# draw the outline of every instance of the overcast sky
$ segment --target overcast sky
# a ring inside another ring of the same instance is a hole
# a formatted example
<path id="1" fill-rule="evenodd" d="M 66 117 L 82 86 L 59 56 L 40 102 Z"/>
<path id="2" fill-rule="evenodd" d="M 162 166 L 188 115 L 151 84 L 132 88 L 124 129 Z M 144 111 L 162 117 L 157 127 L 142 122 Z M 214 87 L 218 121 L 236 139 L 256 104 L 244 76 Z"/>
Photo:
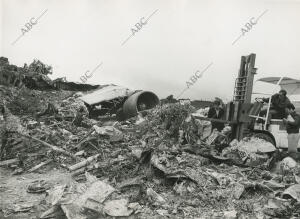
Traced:
<path id="1" fill-rule="evenodd" d="M 1 55 L 9 58 L 10 63 L 22 66 L 36 58 L 47 64 L 53 65 L 54 74 L 50 78 L 66 77 L 68 81 L 80 81 L 80 76 L 89 70 L 90 72 L 102 63 L 87 82 L 93 84 L 116 84 L 135 89 L 141 89 L 155 91 L 161 98 L 173 93 L 175 97 L 186 88 L 186 83 L 196 71 L 203 71 L 209 64 L 213 63 L 203 74 L 196 83 L 183 93 L 182 98 L 201 99 L 211 99 L 218 96 L 227 100 L 232 100 L 234 81 L 237 76 L 241 56 L 256 53 L 257 78 L 272 76 L 287 76 L 300 79 L 300 0 L 294 0 L 153 0 L 149 1 L 143 0 L 0 0 L 1 50 Z M 256 24 L 242 35 L 242 28 L 246 29 L 245 23 L 258 20 Z M 22 35 L 22 30 L 29 21 L 36 23 Z M 151 16 L 145 25 L 140 26 L 139 31 L 135 25 Z M 137 30 L 123 46 L 122 43 L 132 34 L 132 27 Z M 241 37 L 232 45 L 239 36 Z"/>

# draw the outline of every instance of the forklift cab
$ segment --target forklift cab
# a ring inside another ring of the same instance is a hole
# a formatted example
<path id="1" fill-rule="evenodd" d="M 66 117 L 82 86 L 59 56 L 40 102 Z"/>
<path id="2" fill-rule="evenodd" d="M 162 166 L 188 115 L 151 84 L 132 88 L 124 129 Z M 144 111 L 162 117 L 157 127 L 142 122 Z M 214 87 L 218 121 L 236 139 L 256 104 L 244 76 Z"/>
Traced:
<path id="1" fill-rule="evenodd" d="M 286 128 L 281 118 L 271 119 L 269 122 L 267 118 L 268 118 L 269 114 L 271 105 L 271 98 L 269 98 L 269 102 L 265 104 L 261 101 L 261 97 L 270 97 L 276 93 L 274 89 L 274 92 L 269 94 L 263 93 L 253 93 L 253 97 L 254 96 L 260 95 L 260 97 L 256 97 L 254 104 L 260 110 L 256 110 L 256 114 L 248 116 L 255 119 L 254 130 L 266 131 L 273 135 L 277 148 L 287 148 L 288 144 Z M 287 96 L 295 106 L 298 114 L 300 113 L 300 80 L 294 79 L 287 77 L 267 77 L 263 78 L 257 80 L 256 82 L 261 82 L 276 85 L 277 90 L 279 85 L 281 89 L 287 90 Z M 267 113 L 265 117 L 259 117 L 259 113 L 262 108 L 267 108 Z M 298 143 L 298 151 L 300 148 L 300 140 Z"/>

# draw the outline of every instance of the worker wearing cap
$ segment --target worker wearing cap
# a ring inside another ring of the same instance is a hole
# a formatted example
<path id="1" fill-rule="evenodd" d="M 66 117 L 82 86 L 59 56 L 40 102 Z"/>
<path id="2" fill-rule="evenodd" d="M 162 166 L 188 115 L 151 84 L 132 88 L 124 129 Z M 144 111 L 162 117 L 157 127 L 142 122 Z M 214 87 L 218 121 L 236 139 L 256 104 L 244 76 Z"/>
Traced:
<path id="1" fill-rule="evenodd" d="M 208 118 L 218 119 L 222 119 L 223 115 L 224 115 L 224 111 L 219 100 L 215 100 L 213 103 L 213 106 L 210 107 L 208 113 Z M 212 130 L 216 129 L 215 128 L 219 131 L 220 131 L 224 128 L 224 124 L 220 122 L 212 122 Z"/>
<path id="2" fill-rule="evenodd" d="M 297 156 L 297 148 L 300 137 L 299 131 L 300 125 L 300 115 L 299 115 L 296 113 L 294 105 L 290 103 L 290 104 L 287 105 L 286 113 L 288 114 L 287 118 L 284 118 L 283 121 L 286 125 L 286 129 L 288 134 L 288 151 L 291 156 L 296 158 Z"/>

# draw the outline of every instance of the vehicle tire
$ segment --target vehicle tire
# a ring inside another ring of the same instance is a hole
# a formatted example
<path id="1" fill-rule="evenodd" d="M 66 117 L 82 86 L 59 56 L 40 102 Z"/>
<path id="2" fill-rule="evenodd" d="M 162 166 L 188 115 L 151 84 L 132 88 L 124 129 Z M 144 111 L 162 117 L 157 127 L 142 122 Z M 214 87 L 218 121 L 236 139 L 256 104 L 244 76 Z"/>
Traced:
<path id="1" fill-rule="evenodd" d="M 265 140 L 265 141 L 269 142 L 275 146 L 276 146 L 276 144 L 272 137 L 267 134 L 263 133 L 252 133 L 247 136 L 248 137 L 254 137 Z"/>

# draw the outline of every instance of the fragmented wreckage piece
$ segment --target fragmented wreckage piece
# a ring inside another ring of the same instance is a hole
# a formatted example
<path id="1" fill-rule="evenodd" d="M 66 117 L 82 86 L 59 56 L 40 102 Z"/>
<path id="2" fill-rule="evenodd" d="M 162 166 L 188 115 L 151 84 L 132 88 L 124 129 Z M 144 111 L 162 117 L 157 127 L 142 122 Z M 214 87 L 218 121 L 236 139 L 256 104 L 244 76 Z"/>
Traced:
<path id="1" fill-rule="evenodd" d="M 207 117 L 208 109 L 210 108 L 202 108 L 191 114 L 192 122 L 193 120 L 198 129 L 198 135 L 199 135 L 201 140 L 203 140 L 210 136 L 212 132 L 212 125 L 210 121 L 203 120 L 194 118 L 197 117 Z"/>
<path id="2" fill-rule="evenodd" d="M 269 201 L 266 204 L 263 209 L 263 212 L 265 215 L 272 216 L 267 218 L 291 218 L 287 216 L 291 216 L 292 210 L 292 206 L 289 200 L 282 199 L 278 197 L 273 198 L 267 200 Z"/>
<path id="3" fill-rule="evenodd" d="M 158 204 L 165 204 L 166 202 L 166 200 L 160 195 L 151 188 L 148 188 L 146 191 L 147 196 L 154 202 Z"/>
<path id="4" fill-rule="evenodd" d="M 276 147 L 271 143 L 262 139 L 258 138 L 251 138 L 247 141 L 243 140 L 238 143 L 237 146 L 240 150 L 245 152 L 248 153 L 268 153 L 276 151 Z"/>
<path id="5" fill-rule="evenodd" d="M 121 131 L 112 126 L 107 126 L 99 127 L 96 125 L 93 126 L 93 127 L 96 133 L 100 135 L 110 136 L 108 137 L 110 137 L 110 141 L 119 141 L 123 139 L 123 135 Z"/>
<path id="6" fill-rule="evenodd" d="M 50 186 L 46 181 L 42 180 L 37 180 L 33 182 L 27 187 L 27 192 L 30 193 L 42 193 L 49 189 L 50 187 Z"/>
<path id="7" fill-rule="evenodd" d="M 195 169 L 195 168 L 196 167 L 192 168 L 187 165 L 186 167 L 175 166 L 177 167 L 173 166 L 168 167 L 160 162 L 160 158 L 155 154 L 153 154 L 150 161 L 151 165 L 164 173 L 166 178 L 171 179 L 177 179 L 179 178 L 184 179 L 188 179 L 198 184 L 199 185 L 203 185 L 206 183 L 206 179 L 208 174 L 204 172 L 199 168 Z M 200 165 L 201 161 L 199 161 L 198 165 Z"/>
<path id="8" fill-rule="evenodd" d="M 73 119 L 73 123 L 76 123 L 76 119 L 77 120 L 83 119 L 88 116 L 88 110 L 83 101 L 79 99 L 76 98 L 76 95 L 73 95 L 73 96 L 66 99 L 62 101 L 58 107 L 59 115 L 67 119 L 68 118 Z"/>
<path id="9" fill-rule="evenodd" d="M 10 216 L 11 214 L 23 212 L 27 212 L 31 210 L 34 206 L 34 204 L 32 203 L 26 203 L 22 204 L 14 204 L 5 209 L 2 209 L 2 211 L 4 214 L 4 216 L 5 218 Z"/>
<path id="10" fill-rule="evenodd" d="M 257 166 L 261 165 L 265 163 L 266 165 L 269 158 L 270 158 L 268 154 L 276 151 L 276 147 L 272 144 L 262 139 L 256 138 L 251 138 L 249 139 L 244 139 L 239 142 L 238 143 L 235 139 L 230 143 L 230 147 L 226 148 L 222 151 L 222 156 L 228 157 L 236 163 L 239 164 L 243 164 L 247 166 Z"/>
<path id="11" fill-rule="evenodd" d="M 90 164 L 100 156 L 100 154 L 96 154 L 96 155 L 91 156 L 84 160 L 71 166 L 68 168 L 70 171 L 74 171 L 86 166 Z"/>
<path id="12" fill-rule="evenodd" d="M 128 200 L 126 199 L 121 199 L 119 200 L 113 200 L 105 202 L 104 211 L 107 214 L 114 217 L 123 216 L 130 216 L 133 212 L 133 210 L 128 208 Z"/>
<path id="13" fill-rule="evenodd" d="M 193 193 L 195 190 L 196 184 L 194 182 L 187 180 L 183 180 L 182 182 L 176 183 L 175 184 L 173 188 L 173 189 L 177 194 L 181 195 L 181 196 L 189 193 Z"/>
<path id="14" fill-rule="evenodd" d="M 105 101 L 109 101 L 114 99 L 122 97 L 126 97 L 133 93 L 133 91 L 127 88 L 119 86 L 110 85 L 108 86 L 101 88 L 103 89 L 96 90 L 79 98 L 89 105 L 93 105 L 98 104 Z"/>
<path id="15" fill-rule="evenodd" d="M 232 178 L 228 175 L 223 173 L 219 173 L 215 171 L 207 170 L 208 175 L 215 179 L 221 187 L 222 186 L 226 186 L 230 184 L 233 180 L 233 178 Z"/>
<path id="16" fill-rule="evenodd" d="M 285 158 L 281 161 L 279 165 L 280 171 L 280 173 L 284 175 L 290 173 L 292 173 L 294 168 L 296 168 L 297 164 L 297 163 L 294 159 L 290 157 L 287 157 Z"/>
<path id="17" fill-rule="evenodd" d="M 87 183 L 73 183 L 69 185 L 59 185 L 50 190 L 49 191 L 49 197 L 48 199 L 54 208 L 59 205 L 68 219 L 86 219 L 90 218 L 88 214 L 83 209 L 90 209 L 95 211 L 99 211 L 98 213 L 102 214 L 103 204 L 102 204 L 108 197 L 111 194 L 116 190 L 113 187 L 106 183 L 87 173 L 86 172 Z M 47 215 L 43 214 L 43 216 L 45 219 Z M 48 210 L 47 212 L 53 212 Z"/>
<path id="18" fill-rule="evenodd" d="M 293 185 L 286 189 L 282 194 L 283 197 L 291 197 L 297 201 L 298 202 L 300 202 L 300 184 L 297 184 Z"/>
<path id="19" fill-rule="evenodd" d="M 5 166 L 7 166 L 13 164 L 21 162 L 20 161 L 18 158 L 14 158 L 12 159 L 1 161 L 0 162 L 0 167 Z"/>
<path id="20" fill-rule="evenodd" d="M 232 192 L 233 192 L 233 197 L 236 199 L 240 199 L 241 195 L 242 196 L 246 189 L 252 188 L 254 189 L 258 189 L 262 190 L 266 192 L 273 192 L 279 190 L 281 190 L 285 188 L 285 185 L 272 180 L 266 181 L 268 180 L 263 180 L 262 182 L 250 181 L 246 180 L 242 180 L 238 182 L 237 182 L 234 184 Z"/>
<path id="21" fill-rule="evenodd" d="M 33 172 L 50 163 L 51 161 L 52 163 L 52 159 L 49 159 L 49 160 L 42 162 L 28 170 L 28 172 Z"/>
<path id="22" fill-rule="evenodd" d="M 224 218 L 227 219 L 233 219 L 237 218 L 237 213 L 239 213 L 235 210 L 231 210 L 229 211 L 224 211 Z"/>
<path id="23" fill-rule="evenodd" d="M 112 85 L 110 85 L 99 89 L 87 94 L 80 97 L 78 98 L 81 100 L 87 105 L 89 112 L 89 116 L 97 118 L 99 116 L 100 116 L 104 115 L 108 113 L 112 114 L 113 113 L 117 113 L 117 110 L 121 108 L 126 98 L 134 92 L 134 91 L 124 87 Z"/>

